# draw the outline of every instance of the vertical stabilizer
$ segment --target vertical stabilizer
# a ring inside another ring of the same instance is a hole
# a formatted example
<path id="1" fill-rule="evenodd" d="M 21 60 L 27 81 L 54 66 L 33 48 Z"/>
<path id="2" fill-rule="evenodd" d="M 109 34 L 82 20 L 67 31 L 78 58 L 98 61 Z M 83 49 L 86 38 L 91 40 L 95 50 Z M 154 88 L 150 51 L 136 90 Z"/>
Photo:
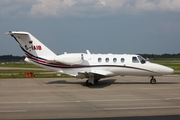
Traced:
<path id="1" fill-rule="evenodd" d="M 53 52 L 38 40 L 32 35 L 31 34 L 27 32 L 14 31 L 10 31 L 6 34 L 8 34 L 15 38 L 15 39 L 19 44 L 21 48 L 25 53 L 28 56 L 38 57 L 46 59 L 54 58 L 53 57 L 57 55 Z"/>

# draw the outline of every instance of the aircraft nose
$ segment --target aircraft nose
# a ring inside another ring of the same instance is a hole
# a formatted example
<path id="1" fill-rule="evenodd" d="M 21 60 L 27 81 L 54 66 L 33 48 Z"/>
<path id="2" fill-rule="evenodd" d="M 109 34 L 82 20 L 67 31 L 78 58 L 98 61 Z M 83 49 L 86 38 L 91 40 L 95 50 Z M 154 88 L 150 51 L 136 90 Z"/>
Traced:
<path id="1" fill-rule="evenodd" d="M 174 73 L 174 69 L 164 66 L 161 66 L 159 69 L 160 72 L 165 75 L 173 74 Z"/>
<path id="2" fill-rule="evenodd" d="M 168 74 L 173 74 L 174 73 L 174 69 L 170 68 L 169 68 L 168 72 L 170 73 Z"/>

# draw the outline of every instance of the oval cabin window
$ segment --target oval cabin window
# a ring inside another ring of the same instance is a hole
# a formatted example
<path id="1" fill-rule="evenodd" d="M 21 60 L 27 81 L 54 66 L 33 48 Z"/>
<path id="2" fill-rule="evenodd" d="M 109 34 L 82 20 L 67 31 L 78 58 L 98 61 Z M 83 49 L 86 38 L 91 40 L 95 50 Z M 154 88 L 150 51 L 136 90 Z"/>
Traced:
<path id="1" fill-rule="evenodd" d="M 98 58 L 98 62 L 101 62 L 103 60 L 100 58 Z"/>
<path id="2" fill-rule="evenodd" d="M 109 58 L 107 58 L 104 60 L 108 63 L 109 62 Z"/>
<path id="3" fill-rule="evenodd" d="M 121 58 L 121 63 L 124 63 L 125 59 L 123 58 Z"/>
<path id="4" fill-rule="evenodd" d="M 117 58 L 113 58 L 113 62 L 116 63 L 117 62 Z"/>

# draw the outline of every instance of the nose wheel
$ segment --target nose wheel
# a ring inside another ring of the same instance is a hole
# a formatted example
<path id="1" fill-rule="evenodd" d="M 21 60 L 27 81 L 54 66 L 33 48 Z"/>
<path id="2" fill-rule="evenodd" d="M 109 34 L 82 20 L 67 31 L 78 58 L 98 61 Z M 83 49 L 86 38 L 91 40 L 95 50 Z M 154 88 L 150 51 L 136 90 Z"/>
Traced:
<path id="1" fill-rule="evenodd" d="M 151 84 L 156 84 L 156 80 L 153 75 L 150 81 Z"/>

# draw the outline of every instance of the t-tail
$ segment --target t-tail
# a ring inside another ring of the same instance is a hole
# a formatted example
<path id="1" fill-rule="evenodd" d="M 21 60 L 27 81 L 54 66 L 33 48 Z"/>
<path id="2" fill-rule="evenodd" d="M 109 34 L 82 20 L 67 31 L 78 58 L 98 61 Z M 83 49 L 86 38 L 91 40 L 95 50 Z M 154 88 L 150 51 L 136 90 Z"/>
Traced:
<path id="1" fill-rule="evenodd" d="M 38 40 L 32 35 L 31 34 L 27 32 L 15 31 L 9 31 L 7 34 L 11 35 L 18 43 L 21 49 L 25 52 L 26 56 L 26 60 L 29 61 L 36 62 L 34 63 L 39 63 L 44 62 L 44 63 L 48 60 L 52 59 L 57 55 L 53 52 Z"/>

